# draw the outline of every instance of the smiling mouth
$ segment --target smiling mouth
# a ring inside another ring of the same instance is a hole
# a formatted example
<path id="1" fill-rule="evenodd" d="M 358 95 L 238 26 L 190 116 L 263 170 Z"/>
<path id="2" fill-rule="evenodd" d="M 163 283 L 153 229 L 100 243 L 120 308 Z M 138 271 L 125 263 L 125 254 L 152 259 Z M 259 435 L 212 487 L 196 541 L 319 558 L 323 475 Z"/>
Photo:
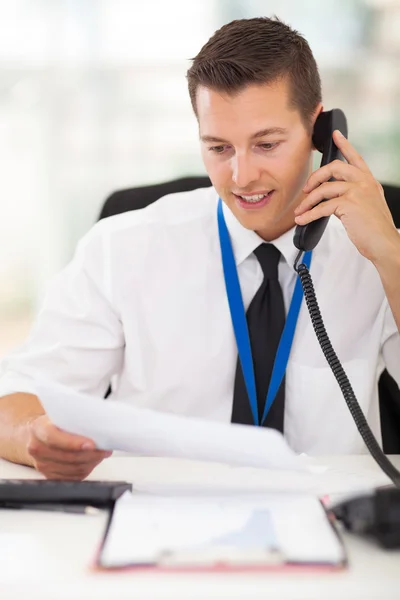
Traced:
<path id="1" fill-rule="evenodd" d="M 234 193 L 235 198 L 240 207 L 247 209 L 253 209 L 260 208 L 264 206 L 268 203 L 274 192 L 274 190 L 270 190 L 269 192 L 249 195 L 238 195 Z"/>

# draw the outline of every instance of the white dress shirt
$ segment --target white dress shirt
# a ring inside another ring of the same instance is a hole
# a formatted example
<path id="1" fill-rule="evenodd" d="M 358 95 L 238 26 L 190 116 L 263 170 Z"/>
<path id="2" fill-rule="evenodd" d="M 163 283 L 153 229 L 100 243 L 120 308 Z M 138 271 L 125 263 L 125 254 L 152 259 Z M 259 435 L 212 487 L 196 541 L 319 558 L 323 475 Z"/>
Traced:
<path id="1" fill-rule="evenodd" d="M 34 377 L 50 378 L 83 392 L 103 397 L 112 378 L 114 391 L 111 397 L 140 407 L 224 422 L 230 422 L 237 355 L 237 349 L 226 295 L 217 227 L 217 195 L 213 187 L 166 196 L 147 208 L 111 217 L 97 223 L 80 242 L 73 260 L 52 282 L 31 334 L 25 344 L 1 362 L 0 395 L 17 391 L 31 391 Z M 372 263 L 361 256 L 349 239 L 339 220 L 333 217 L 314 252 L 310 270 L 322 315 L 332 343 L 348 375 L 360 404 L 376 436 L 381 440 L 377 382 L 384 367 L 400 384 L 400 338 L 378 274 Z M 295 451 L 311 454 L 358 453 L 366 450 L 338 386 L 318 344 L 306 306 L 303 300 L 286 374 L 285 416 L 284 429 L 286 440 Z M 224 214 L 232 241 L 245 308 L 249 305 L 263 279 L 261 268 L 252 251 L 263 241 L 255 232 L 245 229 L 224 204 Z M 279 276 L 287 312 L 297 275 L 292 265 L 298 250 L 293 246 L 293 228 L 273 242 L 281 253 Z"/>

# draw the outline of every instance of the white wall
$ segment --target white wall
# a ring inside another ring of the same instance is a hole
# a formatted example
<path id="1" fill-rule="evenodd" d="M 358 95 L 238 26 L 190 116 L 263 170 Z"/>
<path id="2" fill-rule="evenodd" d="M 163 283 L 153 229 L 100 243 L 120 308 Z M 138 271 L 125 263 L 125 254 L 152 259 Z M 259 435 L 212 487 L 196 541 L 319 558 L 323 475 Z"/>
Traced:
<path id="1" fill-rule="evenodd" d="M 102 202 L 115 189 L 164 180 L 172 177 L 203 172 L 198 147 L 196 122 L 191 112 L 185 76 L 190 60 L 218 27 L 235 18 L 276 14 L 306 36 L 319 63 L 323 82 L 325 108 L 340 106 L 348 114 L 350 137 L 367 160 L 378 179 L 400 183 L 400 71 L 400 1 L 312 0 L 191 0 L 0 0 L 0 167 L 1 171 L 0 218 L 0 350 L 16 342 L 25 330 L 19 323 L 29 323 L 50 277 L 68 261 L 79 238 L 96 219 Z"/>

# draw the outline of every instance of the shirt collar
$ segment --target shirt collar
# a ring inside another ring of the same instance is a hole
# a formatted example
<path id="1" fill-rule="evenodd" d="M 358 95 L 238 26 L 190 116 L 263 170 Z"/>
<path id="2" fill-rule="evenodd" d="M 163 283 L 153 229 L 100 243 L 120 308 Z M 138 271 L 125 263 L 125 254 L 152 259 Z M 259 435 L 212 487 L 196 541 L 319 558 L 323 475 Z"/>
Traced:
<path id="1" fill-rule="evenodd" d="M 250 256 L 259 245 L 265 241 L 254 231 L 243 227 L 226 204 L 222 202 L 225 221 L 230 235 L 235 261 L 237 266 Z M 279 251 L 290 267 L 292 268 L 298 252 L 297 248 L 293 245 L 293 238 L 295 227 L 292 228 L 271 242 Z"/>

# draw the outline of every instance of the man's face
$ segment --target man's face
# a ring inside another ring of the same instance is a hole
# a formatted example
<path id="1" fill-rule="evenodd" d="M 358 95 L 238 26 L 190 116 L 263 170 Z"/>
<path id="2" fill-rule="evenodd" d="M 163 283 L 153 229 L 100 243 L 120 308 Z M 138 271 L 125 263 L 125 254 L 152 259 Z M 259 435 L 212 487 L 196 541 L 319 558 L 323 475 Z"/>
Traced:
<path id="1" fill-rule="evenodd" d="M 289 108 L 289 92 L 287 82 L 283 80 L 267 85 L 251 85 L 236 95 L 226 95 L 201 86 L 197 91 L 197 108 L 203 161 L 215 189 L 244 227 L 255 231 L 266 240 L 273 240 L 294 225 L 294 209 L 304 196 L 302 190 L 311 170 L 311 154 L 312 148 L 311 135 L 305 128 L 298 111 Z"/>

